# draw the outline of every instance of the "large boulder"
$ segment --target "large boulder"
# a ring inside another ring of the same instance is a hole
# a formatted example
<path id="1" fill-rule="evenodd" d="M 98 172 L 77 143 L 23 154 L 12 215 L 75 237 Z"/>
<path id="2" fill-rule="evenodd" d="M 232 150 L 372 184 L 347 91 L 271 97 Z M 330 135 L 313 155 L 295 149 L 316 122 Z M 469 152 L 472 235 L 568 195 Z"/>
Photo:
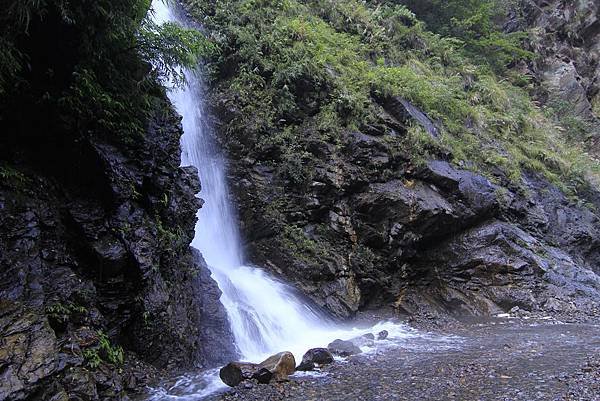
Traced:
<path id="1" fill-rule="evenodd" d="M 368 333 L 363 335 L 350 339 L 350 341 L 359 347 L 368 346 L 372 347 L 374 344 L 375 337 L 372 333 Z"/>
<path id="2" fill-rule="evenodd" d="M 329 350 L 325 348 L 314 348 L 307 351 L 304 355 L 301 364 L 295 370 L 302 371 L 308 371 L 312 370 L 316 367 L 332 363 L 334 361 L 333 356 Z"/>
<path id="3" fill-rule="evenodd" d="M 220 369 L 219 375 L 222 381 L 229 386 L 234 387 L 238 385 L 245 380 L 249 380 L 255 377 L 263 377 L 264 372 L 259 373 L 260 369 L 261 369 L 258 364 L 242 362 L 232 362 Z M 270 379 L 266 382 L 270 381 Z"/>
<path id="4" fill-rule="evenodd" d="M 362 353 L 361 349 L 355 344 L 351 341 L 341 340 L 342 339 L 337 339 L 330 343 L 327 348 L 334 355 L 346 357 Z"/>
<path id="5" fill-rule="evenodd" d="M 440 135 L 440 131 L 437 123 L 432 120 L 421 110 L 406 99 L 399 97 L 389 97 L 382 99 L 378 99 L 379 102 L 387 112 L 403 125 L 408 126 L 414 123 L 421 125 L 431 137 L 437 139 Z"/>
<path id="6" fill-rule="evenodd" d="M 232 362 L 220 369 L 219 375 L 222 381 L 229 386 L 234 387 L 238 385 L 244 381 L 254 379 L 260 383 L 267 384 L 273 379 L 277 381 L 282 381 L 287 380 L 288 376 L 294 373 L 296 364 L 295 359 L 292 353 L 285 351 L 271 356 L 259 364 L 244 362 Z"/>
<path id="7" fill-rule="evenodd" d="M 256 380 L 258 383 L 263 384 L 267 384 L 271 381 L 273 377 L 273 373 L 269 370 L 265 368 L 260 368 L 257 372 L 253 374 L 252 378 Z"/>
<path id="8" fill-rule="evenodd" d="M 382 340 L 386 339 L 389 335 L 389 334 L 387 330 L 383 330 L 379 332 L 377 336 L 377 340 Z"/>
<path id="9" fill-rule="evenodd" d="M 281 352 L 270 357 L 264 361 L 259 364 L 259 367 L 267 369 L 272 373 L 275 380 L 279 381 L 286 380 L 289 375 L 294 373 L 296 365 L 295 359 L 292 353 L 285 351 L 286 352 Z"/>

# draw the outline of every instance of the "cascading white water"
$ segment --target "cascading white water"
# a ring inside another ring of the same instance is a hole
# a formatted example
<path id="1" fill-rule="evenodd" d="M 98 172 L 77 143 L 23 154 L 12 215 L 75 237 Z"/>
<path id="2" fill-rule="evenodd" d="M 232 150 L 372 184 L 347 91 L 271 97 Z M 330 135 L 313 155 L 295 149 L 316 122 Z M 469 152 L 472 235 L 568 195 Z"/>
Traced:
<path id="1" fill-rule="evenodd" d="M 384 324 L 364 330 L 354 329 L 345 330 L 337 328 L 331 321 L 311 308 L 297 296 L 292 288 L 272 278 L 261 269 L 245 265 L 240 243 L 236 217 L 230 203 L 225 174 L 225 163 L 211 136 L 211 132 L 203 115 L 201 83 L 193 73 L 186 73 L 187 85 L 184 89 L 174 89 L 169 92 L 169 97 L 183 118 L 184 134 L 181 139 L 182 155 L 182 164 L 197 167 L 202 187 L 200 195 L 206 202 L 199 212 L 195 238 L 191 244 L 201 251 L 222 293 L 221 302 L 225 306 L 238 349 L 243 359 L 256 362 L 271 354 L 285 350 L 293 352 L 298 360 L 308 348 L 325 345 L 335 338 L 350 338 L 368 331 L 387 329 L 392 336 L 406 336 L 407 332 L 400 325 Z M 171 21 L 178 22 L 178 17 L 160 0 L 155 0 L 153 4 L 155 22 L 160 23 Z"/>

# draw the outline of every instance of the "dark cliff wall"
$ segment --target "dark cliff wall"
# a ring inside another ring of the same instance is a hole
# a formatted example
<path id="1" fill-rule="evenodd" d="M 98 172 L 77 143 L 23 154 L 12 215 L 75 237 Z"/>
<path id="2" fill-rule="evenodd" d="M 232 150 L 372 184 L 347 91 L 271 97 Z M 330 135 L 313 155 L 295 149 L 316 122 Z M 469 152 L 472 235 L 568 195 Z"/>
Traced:
<path id="1" fill-rule="evenodd" d="M 240 1 L 190 2 L 190 12 L 200 18 L 222 50 L 213 60 L 213 103 L 220 139 L 231 157 L 231 181 L 236 193 L 246 246 L 253 261 L 293 282 L 317 303 L 339 316 L 350 316 L 361 309 L 388 306 L 408 315 L 495 314 L 518 307 L 527 313 L 556 315 L 570 320 L 598 318 L 600 289 L 599 196 L 592 172 L 597 163 L 587 159 L 578 173 L 573 155 L 583 153 L 579 145 L 566 139 L 575 130 L 552 109 L 542 110 L 534 104 L 536 91 L 517 60 L 501 72 L 491 72 L 489 66 L 445 45 L 456 39 L 431 35 L 410 11 L 391 2 L 287 1 L 283 12 L 279 2 L 265 1 L 260 9 L 247 10 Z M 528 8 L 519 8 L 520 22 L 539 20 Z M 574 45 L 549 37 L 548 42 L 583 55 Z M 522 63 L 542 70 L 543 61 L 534 57 Z M 594 62 L 581 58 L 581 71 L 595 68 Z M 594 19 L 589 8 L 580 13 L 576 20 Z M 533 46 L 524 32 L 521 47 Z M 563 10 L 549 4 L 543 13 Z M 546 153 L 563 148 L 562 155 Z M 466 114 L 455 113 L 464 106 Z"/>
<path id="2" fill-rule="evenodd" d="M 322 305 L 339 316 L 348 316 L 362 308 L 392 305 L 407 314 L 449 313 L 485 315 L 504 312 L 516 306 L 532 312 L 549 313 L 570 319 L 598 317 L 600 288 L 599 218 L 596 214 L 568 198 L 544 179 L 533 174 L 523 176 L 523 187 L 493 184 L 481 175 L 454 167 L 444 161 L 431 161 L 426 167 L 415 169 L 409 160 L 398 158 L 378 137 L 361 133 L 347 133 L 342 152 L 332 147 L 322 147 L 323 162 L 308 188 L 300 189 L 278 180 L 271 169 L 263 167 L 258 159 L 253 165 L 234 163 L 234 174 L 239 174 L 237 193 L 249 249 L 256 262 L 290 279 Z M 595 192 L 590 201 L 598 207 L 598 196 Z"/>
<path id="3" fill-rule="evenodd" d="M 155 376 L 205 367 L 228 360 L 233 353 L 226 315 L 219 301 L 220 292 L 200 254 L 189 247 L 201 201 L 194 197 L 200 187 L 195 168 L 180 168 L 180 119 L 167 99 L 164 89 L 158 84 L 157 73 L 140 55 L 139 30 L 150 4 L 136 0 L 65 2 L 59 0 L 44 2 L 8 2 L 0 30 L 0 59 L 4 62 L 14 57 L 14 65 L 3 64 L 0 73 L 0 400 L 127 399 L 127 392 L 143 389 Z"/>
<path id="4" fill-rule="evenodd" d="M 227 320 L 218 298 L 220 294 L 200 254 L 190 249 L 199 201 L 195 196 L 199 188 L 195 168 L 179 168 L 179 138 L 181 134 L 179 119 L 166 100 L 158 98 L 146 135 L 138 143 L 125 148 L 90 138 L 79 143 L 77 151 L 70 149 L 49 156 L 23 149 L 19 150 L 21 158 L 3 166 L 4 175 L 0 188 L 0 329 L 2 339 L 0 399 L 48 399 L 61 393 L 91 399 L 107 397 L 124 398 L 125 392 L 142 388 L 157 370 L 179 371 L 222 362 L 231 355 L 231 339 L 227 335 Z M 40 160 L 48 158 L 73 172 L 79 179 L 75 184 L 51 174 Z"/>
<path id="5" fill-rule="evenodd" d="M 527 29 L 530 35 L 527 44 L 536 57 L 532 62 L 524 66 L 523 72 L 535 77 L 539 85 L 538 99 L 545 104 L 553 105 L 559 114 L 584 122 L 573 131 L 581 131 L 578 137 L 575 132 L 565 133 L 573 136 L 575 140 L 587 141 L 590 150 L 597 156 L 600 155 L 600 58 L 600 4 L 593 0 L 586 0 L 573 2 L 561 0 L 549 1 L 528 0 L 520 3 L 520 7 L 512 12 L 505 26 L 506 30 Z"/>

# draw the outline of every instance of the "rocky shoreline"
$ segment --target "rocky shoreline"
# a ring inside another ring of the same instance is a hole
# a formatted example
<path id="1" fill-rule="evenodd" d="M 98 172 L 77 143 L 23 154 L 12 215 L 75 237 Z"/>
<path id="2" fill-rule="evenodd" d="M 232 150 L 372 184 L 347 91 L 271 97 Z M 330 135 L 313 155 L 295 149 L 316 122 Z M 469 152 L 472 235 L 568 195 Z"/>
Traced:
<path id="1" fill-rule="evenodd" d="M 600 349 L 599 325 L 567 324 L 556 321 L 511 318 L 513 319 L 490 319 L 459 323 L 450 330 L 408 340 L 402 344 L 354 356 L 322 366 L 317 373 L 309 374 L 302 373 L 292 376 L 289 381 L 266 384 L 250 382 L 223 393 L 206 398 L 211 401 L 223 400 L 322 400 L 326 401 L 359 400 L 478 400 L 501 401 L 559 400 L 596 401 L 600 399 L 600 361 L 597 354 Z"/>

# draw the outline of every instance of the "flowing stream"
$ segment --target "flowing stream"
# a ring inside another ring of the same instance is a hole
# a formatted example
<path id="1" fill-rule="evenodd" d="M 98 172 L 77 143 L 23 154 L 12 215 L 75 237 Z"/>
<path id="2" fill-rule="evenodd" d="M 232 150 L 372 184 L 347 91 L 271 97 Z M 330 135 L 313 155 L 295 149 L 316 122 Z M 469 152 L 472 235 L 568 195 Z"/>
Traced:
<path id="1" fill-rule="evenodd" d="M 184 133 L 181 139 L 182 165 L 191 165 L 197 167 L 202 187 L 200 197 L 206 201 L 198 213 L 198 220 L 192 245 L 201 251 L 222 293 L 221 300 L 226 310 L 237 348 L 243 360 L 257 362 L 272 354 L 285 350 L 293 352 L 298 362 L 307 349 L 317 346 L 324 346 L 335 338 L 345 339 L 376 330 L 388 329 L 391 338 L 410 336 L 405 326 L 383 323 L 368 329 L 358 329 L 340 328 L 297 296 L 293 288 L 272 278 L 261 269 L 246 264 L 240 242 L 236 215 L 230 203 L 226 177 L 226 163 L 212 138 L 211 130 L 203 114 L 203 87 L 199 78 L 193 72 L 186 72 L 187 85 L 180 89 L 176 88 L 169 91 L 169 97 L 182 118 Z M 161 0 L 153 0 L 154 19 L 158 23 L 170 22 L 182 22 L 173 10 Z"/>

